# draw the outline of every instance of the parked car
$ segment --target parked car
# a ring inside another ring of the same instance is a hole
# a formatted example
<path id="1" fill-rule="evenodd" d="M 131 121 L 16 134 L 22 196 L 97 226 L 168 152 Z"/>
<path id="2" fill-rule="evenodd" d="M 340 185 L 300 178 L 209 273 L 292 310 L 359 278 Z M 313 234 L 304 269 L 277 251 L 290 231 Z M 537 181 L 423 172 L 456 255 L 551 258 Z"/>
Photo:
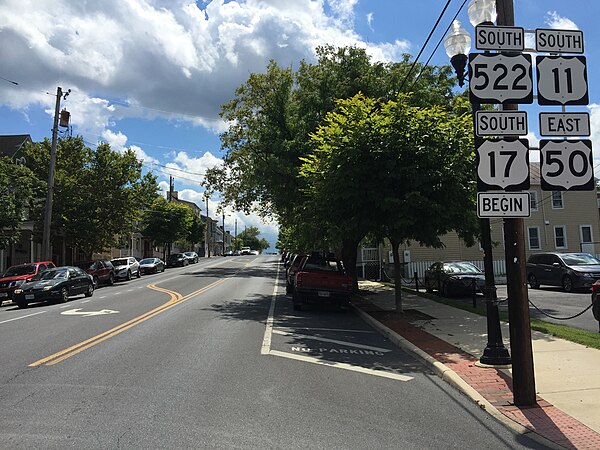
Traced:
<path id="1" fill-rule="evenodd" d="M 167 266 L 168 267 L 187 266 L 189 263 L 188 259 L 187 259 L 183 253 L 174 253 L 170 255 L 169 255 L 166 262 Z"/>
<path id="2" fill-rule="evenodd" d="M 249 247 L 242 247 L 241 250 L 241 255 L 249 255 L 251 251 L 251 248 Z"/>
<path id="3" fill-rule="evenodd" d="M 94 288 L 98 288 L 99 284 L 102 283 L 109 285 L 113 285 L 115 281 L 115 269 L 110 260 L 98 260 L 88 261 L 83 261 L 74 263 L 74 266 L 78 267 L 85 271 L 90 275 L 91 275 L 94 283 Z"/>
<path id="4" fill-rule="evenodd" d="M 240 256 L 240 254 L 241 254 L 239 250 L 234 250 L 233 252 L 233 256 Z"/>
<path id="5" fill-rule="evenodd" d="M 140 272 L 143 274 L 154 274 L 160 272 L 164 272 L 165 268 L 165 263 L 161 259 L 157 258 L 145 258 L 140 261 Z"/>
<path id="6" fill-rule="evenodd" d="M 4 301 L 13 300 L 13 294 L 15 290 L 26 282 L 32 279 L 36 275 L 50 268 L 56 267 L 52 261 L 44 261 L 40 262 L 35 262 L 16 265 L 9 267 L 0 279 L 0 306 Z"/>
<path id="7" fill-rule="evenodd" d="M 234 255 L 234 251 L 232 250 L 227 250 L 226 252 L 225 250 L 224 256 L 232 256 Z"/>
<path id="8" fill-rule="evenodd" d="M 550 252 L 548 253 L 540 253 L 531 255 L 528 260 L 526 266 L 527 279 L 532 289 L 538 289 L 541 285 L 560 286 L 566 292 L 583 289 L 590 291 L 594 282 L 600 279 L 600 261 L 590 254 L 586 253 L 568 253 Z"/>
<path id="9" fill-rule="evenodd" d="M 253 255 L 259 255 L 259 254 L 258 250 L 250 250 L 250 253 L 248 254 Z"/>
<path id="10" fill-rule="evenodd" d="M 286 271 L 286 294 L 292 293 L 294 289 L 295 281 L 295 276 L 298 269 L 303 259 L 306 255 L 297 254 L 295 255 Z"/>
<path id="11" fill-rule="evenodd" d="M 458 261 L 456 262 L 435 262 L 426 270 L 424 282 L 426 291 L 429 292 L 436 290 L 444 297 L 449 297 L 453 295 L 465 295 L 473 293 L 473 288 L 477 292 L 484 292 L 485 284 L 485 275 L 478 267 L 468 262 Z"/>
<path id="12" fill-rule="evenodd" d="M 301 310 L 305 304 L 313 303 L 320 304 L 326 303 L 330 304 L 334 304 L 340 307 L 345 307 L 348 303 L 352 294 L 353 280 L 347 273 L 342 262 L 334 258 L 310 255 L 312 256 L 304 257 L 295 275 L 293 298 L 293 306 L 294 310 Z"/>
<path id="13" fill-rule="evenodd" d="M 140 265 L 136 258 L 132 257 L 124 257 L 120 258 L 116 258 L 111 261 L 115 269 L 115 279 L 123 279 L 128 281 L 135 275 L 138 279 L 141 275 L 140 270 Z"/>
<path id="14" fill-rule="evenodd" d="M 183 254 L 186 258 L 190 264 L 197 263 L 199 258 L 197 253 L 192 251 L 188 252 L 184 252 Z"/>
<path id="15" fill-rule="evenodd" d="M 88 297 L 92 297 L 94 290 L 94 284 L 91 276 L 83 270 L 78 267 L 72 266 L 65 266 L 45 270 L 37 274 L 29 281 L 22 285 L 14 291 L 14 299 L 19 308 L 26 308 L 30 303 L 56 300 L 60 302 L 67 302 L 69 297 L 82 294 Z"/>

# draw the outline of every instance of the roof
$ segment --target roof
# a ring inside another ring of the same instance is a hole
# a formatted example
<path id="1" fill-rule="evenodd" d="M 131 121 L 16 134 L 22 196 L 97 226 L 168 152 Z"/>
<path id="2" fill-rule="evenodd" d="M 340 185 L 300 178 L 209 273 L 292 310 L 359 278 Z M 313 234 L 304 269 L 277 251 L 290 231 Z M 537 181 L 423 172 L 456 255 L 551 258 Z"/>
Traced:
<path id="1" fill-rule="evenodd" d="M 0 154 L 8 156 L 12 158 L 16 153 L 20 151 L 24 144 L 28 142 L 32 142 L 31 138 L 29 134 L 25 134 L 21 135 L 0 135 Z"/>

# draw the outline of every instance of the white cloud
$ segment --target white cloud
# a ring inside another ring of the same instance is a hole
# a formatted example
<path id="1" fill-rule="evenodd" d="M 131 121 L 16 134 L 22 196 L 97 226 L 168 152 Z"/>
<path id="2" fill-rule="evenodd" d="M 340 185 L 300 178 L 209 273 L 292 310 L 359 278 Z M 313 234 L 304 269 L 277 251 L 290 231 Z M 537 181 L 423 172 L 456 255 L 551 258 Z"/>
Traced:
<path id="1" fill-rule="evenodd" d="M 574 29 L 578 30 L 579 28 L 573 21 L 565 17 L 560 16 L 556 11 L 548 11 L 546 15 L 545 20 L 546 24 L 551 28 L 556 29 Z"/>
<path id="2" fill-rule="evenodd" d="M 127 147 L 126 148 L 127 136 L 126 136 L 120 132 L 116 133 L 110 130 L 105 130 L 102 134 L 102 136 L 110 146 L 114 150 L 123 153 L 128 147 L 135 152 L 137 159 L 141 161 L 146 164 L 154 164 L 159 162 L 158 160 L 146 154 L 142 148 L 138 146 L 134 145 Z"/>
<path id="3" fill-rule="evenodd" d="M 199 185 L 203 183 L 207 169 L 215 167 L 223 164 L 223 161 L 215 156 L 210 152 L 206 152 L 199 158 L 190 157 L 187 152 L 181 151 L 176 154 L 173 161 L 166 165 L 166 171 L 171 174 L 185 184 L 197 184 Z"/>
<path id="4" fill-rule="evenodd" d="M 409 47 L 408 42 L 401 40 L 391 43 L 369 44 L 351 29 L 357 0 L 253 0 L 194 2 L 186 0 L 105 0 L 101 2 L 73 2 L 69 0 L 42 2 L 35 0 L 5 0 L 0 3 L 0 31 L 2 38 L 0 54 L 6 77 L 20 82 L 22 87 L 18 89 L 8 83 L 0 85 L 0 98 L 9 107 L 24 110 L 31 104 L 43 104 L 52 115 L 54 101 L 43 92 L 58 85 L 74 90 L 67 103 L 71 111 L 76 132 L 101 136 L 104 130 L 123 117 L 154 117 L 159 116 L 188 121 L 221 132 L 225 126 L 218 116 L 220 105 L 231 98 L 235 88 L 245 81 L 249 73 L 263 71 L 269 60 L 274 59 L 284 66 L 295 64 L 301 59 L 313 59 L 315 46 L 326 44 L 362 46 L 377 60 L 397 60 Z M 129 106 L 117 105 L 114 100 L 127 101 Z"/>
<path id="5" fill-rule="evenodd" d="M 600 163 L 600 104 L 592 104 L 588 106 L 590 113 L 590 120 L 591 134 L 590 138 L 592 141 L 592 148 L 594 152 L 594 156 L 595 176 L 598 177 L 600 176 L 600 170 L 596 168 Z"/>
<path id="6" fill-rule="evenodd" d="M 370 31 L 374 31 L 372 24 L 373 20 L 373 13 L 369 12 L 366 16 L 368 27 L 372 30 Z"/>

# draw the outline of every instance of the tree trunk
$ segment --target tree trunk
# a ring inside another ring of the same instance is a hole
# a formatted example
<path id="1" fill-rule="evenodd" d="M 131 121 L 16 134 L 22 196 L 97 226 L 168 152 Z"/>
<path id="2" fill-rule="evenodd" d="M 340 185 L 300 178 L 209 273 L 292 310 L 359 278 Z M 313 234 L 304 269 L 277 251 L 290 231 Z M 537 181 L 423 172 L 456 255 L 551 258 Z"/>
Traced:
<path id="1" fill-rule="evenodd" d="M 358 292 L 358 285 L 356 265 L 357 257 L 357 250 L 360 239 L 356 240 L 350 239 L 345 239 L 342 243 L 342 260 L 348 273 L 353 279 L 353 292 L 356 293 Z"/>
<path id="2" fill-rule="evenodd" d="M 395 295 L 396 312 L 402 313 L 403 311 L 402 305 L 401 284 L 401 279 L 402 275 L 401 272 L 402 266 L 400 262 L 399 253 L 399 246 L 400 242 L 396 239 L 390 238 L 392 249 L 394 261 L 394 273 Z"/>

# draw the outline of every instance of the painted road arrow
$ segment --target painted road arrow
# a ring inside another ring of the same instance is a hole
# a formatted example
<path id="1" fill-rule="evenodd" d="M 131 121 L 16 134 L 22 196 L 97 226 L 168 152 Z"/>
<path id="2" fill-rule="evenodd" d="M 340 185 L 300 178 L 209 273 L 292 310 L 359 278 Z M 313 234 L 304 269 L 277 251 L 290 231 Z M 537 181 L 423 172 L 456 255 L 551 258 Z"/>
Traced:
<path id="1" fill-rule="evenodd" d="M 94 316 L 110 314 L 119 313 L 119 311 L 105 309 L 98 311 L 83 311 L 79 308 L 75 309 L 61 312 L 61 314 L 66 315 L 71 315 L 87 317 Z"/>

